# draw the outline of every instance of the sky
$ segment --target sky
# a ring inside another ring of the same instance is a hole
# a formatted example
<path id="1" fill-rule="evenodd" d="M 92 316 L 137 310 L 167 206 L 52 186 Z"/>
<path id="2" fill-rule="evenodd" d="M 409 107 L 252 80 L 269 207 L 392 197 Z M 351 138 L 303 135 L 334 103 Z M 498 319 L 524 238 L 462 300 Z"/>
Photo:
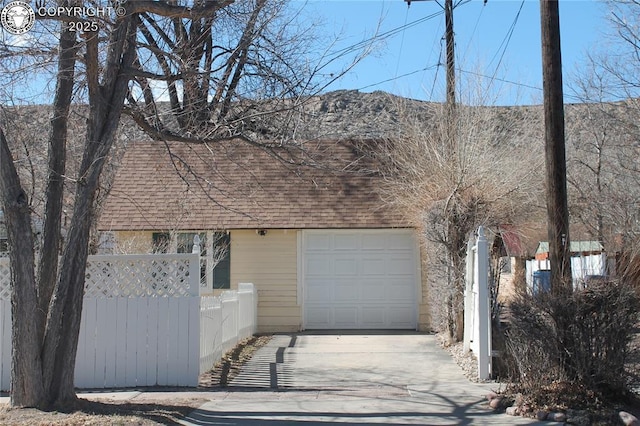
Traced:
<path id="1" fill-rule="evenodd" d="M 412 2 L 409 8 L 404 0 L 312 0 L 304 6 L 313 13 L 324 18 L 328 31 L 342 35 L 344 45 L 353 44 L 377 32 L 381 34 L 417 21 L 415 25 L 397 32 L 387 39 L 368 57 L 337 82 L 330 86 L 327 90 L 356 89 L 365 92 L 380 90 L 415 99 L 441 101 L 445 99 L 444 16 L 440 3 L 432 0 Z M 491 94 L 485 102 L 502 105 L 521 104 L 537 104 L 542 102 L 542 79 L 540 25 L 540 8 L 538 0 L 473 0 L 458 6 L 454 11 L 454 25 L 456 52 L 456 67 L 459 71 L 461 97 L 477 100 L 477 91 Z M 560 13 L 562 57 L 565 91 L 565 102 L 578 102 L 573 94 L 571 81 L 587 53 L 601 46 L 607 25 L 605 4 L 594 0 L 560 0 Z"/>
<path id="2" fill-rule="evenodd" d="M 413 0 L 410 6 L 403 0 L 291 0 L 293 6 L 300 9 L 307 19 L 319 20 L 324 41 L 337 40 L 334 49 L 348 47 L 377 35 L 373 52 L 336 82 L 327 87 L 326 91 L 345 89 L 369 92 L 378 90 L 421 100 L 445 101 L 444 21 L 443 0 Z M 454 28 L 456 44 L 457 91 L 462 102 L 503 105 L 542 104 L 542 84 L 539 0 L 453 0 L 458 5 L 454 11 Z M 560 0 L 561 39 L 565 88 L 565 102 L 578 102 L 572 87 L 572 81 L 587 53 L 602 47 L 605 33 L 609 27 L 606 17 L 606 6 L 600 0 Z M 44 85 L 31 83 L 29 87 L 35 102 L 43 102 Z M 336 61 L 336 68 L 326 70 L 337 74 L 341 62 Z"/>

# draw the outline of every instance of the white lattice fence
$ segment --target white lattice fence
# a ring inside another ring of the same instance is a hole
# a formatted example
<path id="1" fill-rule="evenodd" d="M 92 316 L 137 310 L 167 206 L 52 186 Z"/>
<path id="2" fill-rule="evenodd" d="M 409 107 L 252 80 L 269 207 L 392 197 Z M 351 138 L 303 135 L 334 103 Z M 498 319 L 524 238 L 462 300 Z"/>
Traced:
<path id="1" fill-rule="evenodd" d="M 88 388 L 147 386 L 153 385 L 192 386 L 197 385 L 199 370 L 200 299 L 199 294 L 199 255 L 191 254 L 156 255 L 90 256 L 88 260 L 84 302 L 76 365 L 75 379 L 77 387 Z M 8 259 L 0 259 L 0 291 L 1 301 L 0 330 L 2 337 L 0 351 L 1 373 L 0 389 L 8 390 L 10 382 L 11 325 L 10 320 L 10 283 Z"/>
<path id="2" fill-rule="evenodd" d="M 177 386 L 196 386 L 199 373 L 209 370 L 238 340 L 251 336 L 255 332 L 257 324 L 257 292 L 252 284 L 239 284 L 239 290 L 226 292 L 220 297 L 199 297 L 199 259 L 197 254 L 90 256 L 88 260 L 85 293 L 75 372 L 76 386 L 83 388 L 104 388 L 164 385 Z M 10 272 L 8 259 L 0 257 L 0 390 L 8 390 L 10 383 L 11 325 L 10 289 Z"/>
<path id="3" fill-rule="evenodd" d="M 195 296 L 199 295 L 199 259 L 190 254 L 159 254 L 155 255 L 140 255 L 112 256 L 106 255 L 90 256 L 87 266 L 85 288 L 85 297 L 94 297 L 98 298 L 111 297 L 174 297 Z M 195 258 L 197 261 L 195 271 L 198 286 L 193 286 L 189 279 L 190 271 L 190 264 Z"/>

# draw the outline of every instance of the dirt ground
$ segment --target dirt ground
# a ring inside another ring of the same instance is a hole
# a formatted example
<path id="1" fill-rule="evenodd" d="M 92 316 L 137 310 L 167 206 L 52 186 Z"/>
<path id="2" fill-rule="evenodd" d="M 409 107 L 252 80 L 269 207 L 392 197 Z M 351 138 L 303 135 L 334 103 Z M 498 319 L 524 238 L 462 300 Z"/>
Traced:
<path id="1" fill-rule="evenodd" d="M 173 424 L 204 403 L 206 399 L 197 395 L 198 391 L 208 391 L 226 386 L 237 374 L 244 363 L 261 347 L 268 343 L 270 336 L 261 336 L 247 339 L 241 342 L 224 356 L 222 360 L 209 372 L 202 375 L 198 389 L 182 389 L 190 391 L 183 396 L 177 391 L 169 404 L 164 400 L 154 399 L 154 391 L 172 391 L 165 388 L 140 389 L 144 392 L 132 400 L 124 401 L 79 399 L 75 407 L 62 411 L 42 411 L 30 408 L 12 409 L 6 404 L 0 404 L 0 425 L 32 426 L 57 425 L 74 426 L 97 425 L 139 425 L 144 426 Z"/>

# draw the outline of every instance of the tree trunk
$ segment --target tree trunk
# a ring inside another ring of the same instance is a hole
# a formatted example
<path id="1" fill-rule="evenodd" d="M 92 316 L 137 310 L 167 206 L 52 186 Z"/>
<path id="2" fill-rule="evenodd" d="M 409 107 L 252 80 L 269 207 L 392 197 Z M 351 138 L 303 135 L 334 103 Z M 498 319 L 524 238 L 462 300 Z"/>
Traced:
<path id="1" fill-rule="evenodd" d="M 112 34 L 112 41 L 107 62 L 111 67 L 109 72 L 105 71 L 103 84 L 98 84 L 97 40 L 95 36 L 87 42 L 87 76 L 90 98 L 90 111 L 83 159 L 80 167 L 74 202 L 74 210 L 68 237 L 64 247 L 59 277 L 50 304 L 43 350 L 43 375 L 49 403 L 58 406 L 67 406 L 75 401 L 74 376 L 83 300 L 87 257 L 92 222 L 96 219 L 94 205 L 102 171 L 116 136 L 128 88 L 129 76 L 126 72 L 135 59 L 135 17 L 130 16 L 120 21 L 120 25 Z"/>
<path id="2" fill-rule="evenodd" d="M 46 197 L 45 240 L 39 267 L 40 282 L 36 282 L 34 247 L 29 204 L 21 185 L 4 134 L 0 131 L 0 193 L 7 223 L 13 286 L 12 291 L 12 406 L 46 409 L 52 406 L 68 406 L 77 400 L 74 387 L 75 364 L 81 319 L 85 274 L 91 225 L 95 218 L 94 203 L 102 171 L 115 138 L 123 107 L 130 76 L 127 72 L 135 58 L 135 16 L 128 16 L 121 19 L 111 35 L 106 70 L 99 69 L 97 34 L 87 36 L 87 73 L 90 113 L 82 162 L 77 181 L 73 215 L 58 274 L 58 251 L 63 193 L 64 151 L 67 115 L 73 87 L 73 70 L 75 63 L 75 36 L 62 31 L 57 88 L 49 147 L 50 167 Z M 104 80 L 99 83 L 100 74 Z"/>
<path id="3" fill-rule="evenodd" d="M 44 398 L 44 389 L 40 374 L 42 365 L 39 336 L 42 335 L 37 318 L 33 313 L 37 311 L 38 302 L 34 270 L 34 248 L 30 217 L 30 209 L 26 194 L 22 187 L 3 131 L 0 128 L 0 194 L 2 198 L 2 207 L 8 224 L 7 231 L 11 271 L 12 293 L 11 297 L 12 313 L 12 382 L 11 405 L 22 407 L 39 407 Z"/>
<path id="4" fill-rule="evenodd" d="M 39 320 L 42 324 L 41 328 L 44 333 L 48 309 L 57 278 L 58 266 L 58 258 L 61 236 L 61 219 L 63 207 L 64 187 L 64 178 L 66 158 L 66 145 L 69 109 L 72 97 L 74 84 L 74 70 L 76 62 L 76 53 L 77 49 L 75 32 L 62 29 L 60 41 L 60 52 L 58 68 L 56 91 L 53 108 L 53 116 L 51 120 L 51 132 L 49 138 L 48 161 L 49 171 L 45 198 L 46 202 L 43 232 L 43 241 L 38 271 L 39 307 Z M 39 337 L 44 340 L 44 335 Z"/>

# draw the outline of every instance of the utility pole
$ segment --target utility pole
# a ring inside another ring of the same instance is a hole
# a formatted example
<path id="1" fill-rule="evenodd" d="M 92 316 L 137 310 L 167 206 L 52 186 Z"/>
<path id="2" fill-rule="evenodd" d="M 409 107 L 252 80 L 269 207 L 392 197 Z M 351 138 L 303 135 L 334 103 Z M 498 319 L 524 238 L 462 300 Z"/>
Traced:
<path id="1" fill-rule="evenodd" d="M 455 98 L 455 53 L 454 32 L 453 17 L 453 0 L 445 0 L 443 9 L 445 13 L 445 28 L 446 60 L 446 101 L 448 108 L 450 111 L 455 108 L 456 99 Z M 412 1 L 424 1 L 422 0 L 405 0 L 409 8 Z M 436 0 L 439 4 L 441 3 Z"/>
<path id="2" fill-rule="evenodd" d="M 456 101 L 455 98 L 455 50 L 453 24 L 453 0 L 445 0 L 444 8 L 445 14 L 445 33 L 446 55 L 446 67 L 447 71 L 446 75 L 447 95 L 446 101 L 449 109 L 454 110 Z"/>
<path id="3" fill-rule="evenodd" d="M 570 259 L 569 226 L 569 218 L 567 200 L 566 167 L 563 96 L 559 15 L 558 0 L 540 0 L 542 52 L 544 107 L 546 174 L 547 192 L 546 196 L 549 246 L 549 257 L 551 269 L 551 289 L 553 294 L 558 295 L 570 293 L 572 289 L 572 277 Z"/>

